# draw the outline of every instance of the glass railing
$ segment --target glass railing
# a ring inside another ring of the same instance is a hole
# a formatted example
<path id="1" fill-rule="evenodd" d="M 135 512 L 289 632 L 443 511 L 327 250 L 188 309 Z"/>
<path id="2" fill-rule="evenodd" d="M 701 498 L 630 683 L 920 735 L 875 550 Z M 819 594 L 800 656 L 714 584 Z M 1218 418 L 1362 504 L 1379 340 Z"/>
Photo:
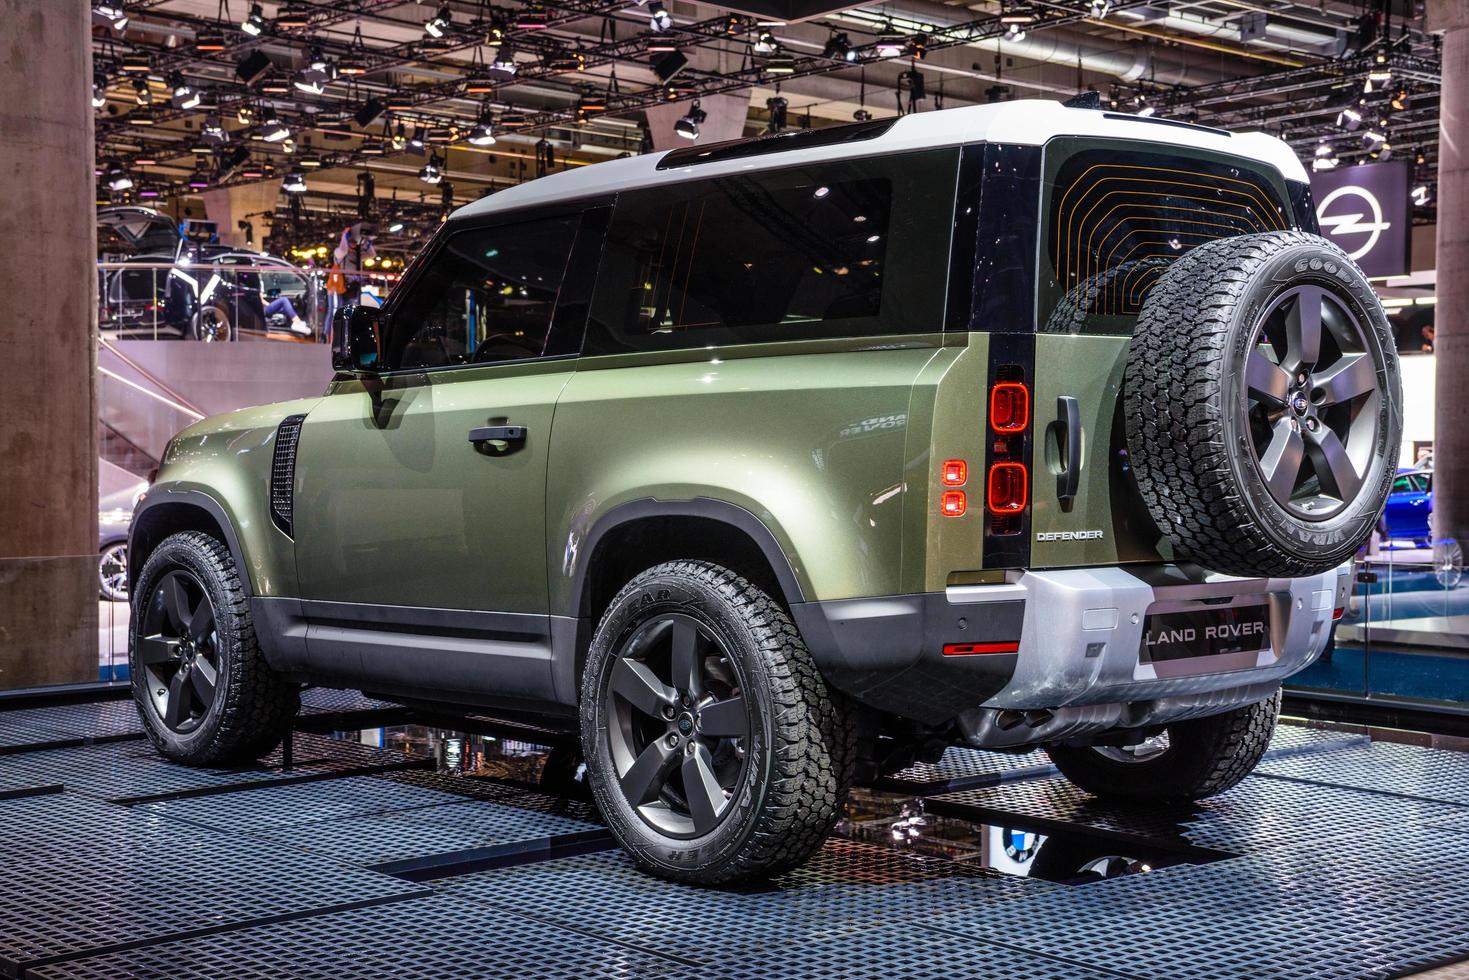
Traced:
<path id="1" fill-rule="evenodd" d="M 1469 706 L 1469 581 L 1465 580 L 1462 548 L 1453 540 L 1441 540 L 1430 545 L 1408 542 L 1384 544 L 1358 560 L 1354 593 L 1336 630 L 1334 646 L 1315 664 L 1291 680 L 1289 687 L 1302 693 L 1317 692 L 1403 700 L 1425 704 Z"/>
<path id="2" fill-rule="evenodd" d="M 264 340 L 315 342 L 325 340 L 335 297 L 326 290 L 324 273 L 276 264 L 137 262 L 98 262 L 98 324 L 103 336 L 121 340 L 192 340 L 208 342 Z"/>

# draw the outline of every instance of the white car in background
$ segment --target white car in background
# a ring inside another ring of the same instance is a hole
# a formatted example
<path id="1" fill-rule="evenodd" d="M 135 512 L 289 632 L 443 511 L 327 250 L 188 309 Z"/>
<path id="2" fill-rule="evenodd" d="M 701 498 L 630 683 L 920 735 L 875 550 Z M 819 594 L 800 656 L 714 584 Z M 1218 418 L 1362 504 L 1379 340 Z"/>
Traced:
<path id="1" fill-rule="evenodd" d="M 128 537 L 133 510 L 148 486 L 144 480 L 135 485 L 102 496 L 99 501 L 99 593 L 102 599 L 112 601 L 126 601 L 128 597 Z"/>

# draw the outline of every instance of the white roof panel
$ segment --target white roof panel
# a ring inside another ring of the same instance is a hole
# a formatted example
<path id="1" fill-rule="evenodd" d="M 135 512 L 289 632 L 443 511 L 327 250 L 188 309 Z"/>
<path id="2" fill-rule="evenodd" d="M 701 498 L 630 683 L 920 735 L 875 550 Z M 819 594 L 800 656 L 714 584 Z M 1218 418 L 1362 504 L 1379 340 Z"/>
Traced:
<path id="1" fill-rule="evenodd" d="M 554 174 L 510 188 L 460 208 L 454 217 L 473 217 L 518 208 L 613 194 L 619 190 L 735 173 L 757 171 L 813 162 L 980 142 L 1040 145 L 1057 136 L 1086 136 L 1127 139 L 1238 155 L 1274 168 L 1289 180 L 1307 181 L 1305 168 L 1285 141 L 1259 132 L 1231 134 L 1159 120 L 1063 106 L 1055 101 L 1023 100 L 918 113 L 900 117 L 882 136 L 858 142 L 783 151 L 750 157 L 662 170 L 656 168 L 664 154 L 656 153 L 609 161 Z"/>

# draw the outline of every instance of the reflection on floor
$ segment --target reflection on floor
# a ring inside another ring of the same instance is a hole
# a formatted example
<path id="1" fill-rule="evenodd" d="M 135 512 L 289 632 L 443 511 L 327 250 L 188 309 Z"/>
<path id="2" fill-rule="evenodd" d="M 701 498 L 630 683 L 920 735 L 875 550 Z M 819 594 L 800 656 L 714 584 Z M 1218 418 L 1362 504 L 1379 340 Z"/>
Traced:
<path id="1" fill-rule="evenodd" d="M 1040 754 L 997 755 L 959 749 L 855 791 L 843 822 L 813 861 L 767 886 L 699 890 L 649 879 L 616 849 L 589 801 L 574 743 L 553 730 L 479 717 L 427 724 L 424 716 L 350 692 L 310 689 L 291 746 L 249 769 L 211 770 L 172 765 L 154 754 L 128 701 L 0 710 L 0 975 L 31 978 L 648 977 L 1394 977 L 1469 958 L 1469 755 L 1469 743 L 1384 732 L 1281 726 L 1257 773 L 1221 797 L 1182 808 L 1105 805 L 1068 786 Z"/>

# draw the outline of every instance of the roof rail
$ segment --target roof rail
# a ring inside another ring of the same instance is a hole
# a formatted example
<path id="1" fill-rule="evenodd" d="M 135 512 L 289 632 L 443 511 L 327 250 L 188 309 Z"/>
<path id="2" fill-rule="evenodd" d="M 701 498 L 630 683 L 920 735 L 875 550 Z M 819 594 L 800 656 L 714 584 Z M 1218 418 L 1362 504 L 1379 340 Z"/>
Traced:
<path id="1" fill-rule="evenodd" d="M 700 164 L 712 163 L 801 149 L 807 149 L 875 139 L 888 131 L 896 123 L 896 118 L 853 123 L 816 129 L 797 129 L 750 138 L 721 142 L 703 146 L 693 146 L 670 151 L 663 155 L 655 166 L 658 171 Z"/>

